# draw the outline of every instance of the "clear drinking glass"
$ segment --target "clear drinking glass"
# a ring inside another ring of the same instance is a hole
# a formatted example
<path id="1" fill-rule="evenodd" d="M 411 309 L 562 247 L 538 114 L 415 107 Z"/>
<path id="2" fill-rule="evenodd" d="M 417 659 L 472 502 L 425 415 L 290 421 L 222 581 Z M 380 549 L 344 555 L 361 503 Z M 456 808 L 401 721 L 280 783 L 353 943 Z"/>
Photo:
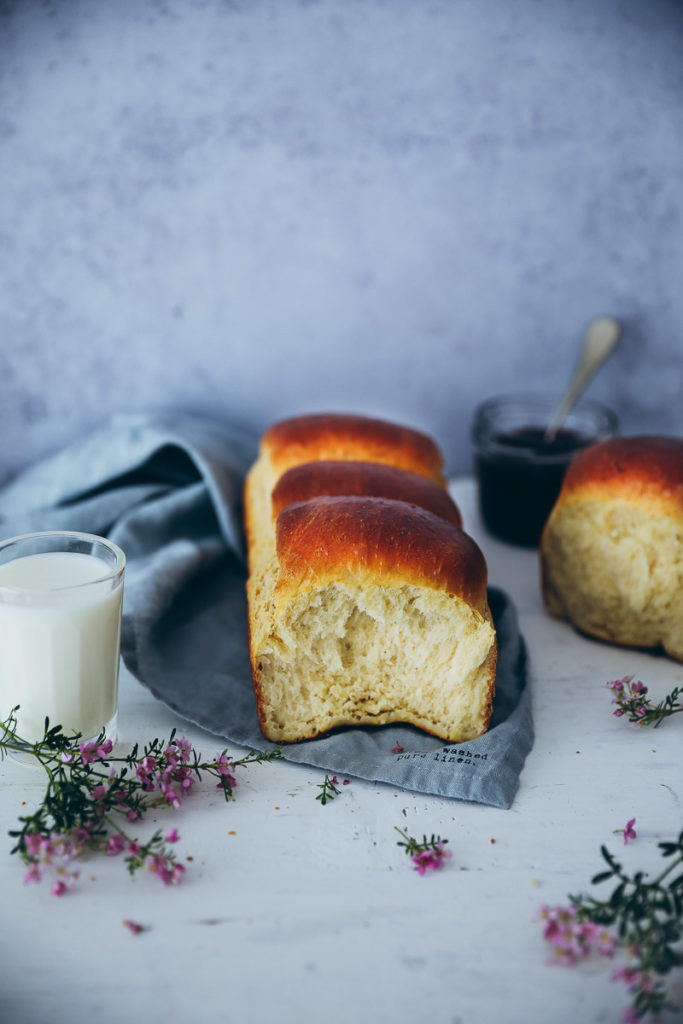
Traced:
<path id="1" fill-rule="evenodd" d="M 17 704 L 17 735 L 32 743 L 42 738 L 46 716 L 52 726 L 61 724 L 67 733 L 80 732 L 84 741 L 93 740 L 104 728 L 107 738 L 116 739 L 121 617 L 125 563 L 124 551 L 107 539 L 80 532 L 62 531 L 27 534 L 0 542 L 0 718 L 4 720 Z"/>
<path id="2" fill-rule="evenodd" d="M 497 538 L 520 546 L 534 547 L 538 544 L 542 530 L 559 493 L 567 466 L 577 452 L 588 445 L 616 435 L 617 419 L 613 411 L 600 403 L 585 401 L 574 407 L 551 443 L 544 441 L 544 433 L 559 403 L 552 398 L 535 395 L 513 394 L 490 398 L 475 409 L 472 427 L 472 438 L 481 514 L 487 530 Z"/>

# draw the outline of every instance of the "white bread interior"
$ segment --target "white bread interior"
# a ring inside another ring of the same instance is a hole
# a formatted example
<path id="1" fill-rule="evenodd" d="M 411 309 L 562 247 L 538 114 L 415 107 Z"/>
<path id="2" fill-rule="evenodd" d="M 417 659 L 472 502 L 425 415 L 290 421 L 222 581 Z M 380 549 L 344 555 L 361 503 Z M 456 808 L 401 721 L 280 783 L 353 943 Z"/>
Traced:
<path id="1" fill-rule="evenodd" d="M 456 596 L 418 586 L 374 587 L 344 582 L 331 583 L 303 594 L 279 608 L 273 597 L 277 571 L 274 562 L 252 593 L 256 667 L 264 733 L 276 741 L 294 741 L 340 726 L 406 722 L 453 742 L 479 737 L 488 728 L 496 650 L 492 623 Z"/>
<path id="2" fill-rule="evenodd" d="M 581 631 L 605 640 L 629 646 L 656 648 L 661 645 L 671 657 L 683 661 L 683 531 L 680 523 L 670 516 L 656 513 L 618 499 L 612 500 L 570 502 L 558 512 L 545 532 L 542 552 L 544 597 L 547 609 L 552 615 L 569 620 Z"/>

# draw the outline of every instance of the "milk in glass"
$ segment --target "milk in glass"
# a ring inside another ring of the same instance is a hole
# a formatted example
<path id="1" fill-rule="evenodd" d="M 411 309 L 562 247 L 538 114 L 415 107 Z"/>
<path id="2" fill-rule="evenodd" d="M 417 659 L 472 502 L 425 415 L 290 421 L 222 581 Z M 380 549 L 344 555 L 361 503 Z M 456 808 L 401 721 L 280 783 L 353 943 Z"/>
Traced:
<path id="1" fill-rule="evenodd" d="M 0 716 L 5 719 L 13 707 L 19 704 L 17 734 L 30 742 L 42 738 L 46 715 L 52 725 L 61 724 L 67 733 L 78 731 L 86 739 L 96 737 L 103 727 L 111 729 L 116 720 L 122 595 L 122 571 L 113 575 L 111 564 L 94 554 L 70 550 L 50 550 L 16 557 L 0 565 Z"/>

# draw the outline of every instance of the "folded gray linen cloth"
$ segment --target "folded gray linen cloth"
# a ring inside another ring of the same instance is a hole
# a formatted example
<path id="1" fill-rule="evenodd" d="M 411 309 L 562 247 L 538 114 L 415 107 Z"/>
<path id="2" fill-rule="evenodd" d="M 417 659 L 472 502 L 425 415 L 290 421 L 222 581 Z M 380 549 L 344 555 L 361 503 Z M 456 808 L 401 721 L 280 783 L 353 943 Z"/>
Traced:
<path id="1" fill-rule="evenodd" d="M 219 421 L 190 415 L 118 415 L 86 438 L 37 463 L 0 490 L 0 534 L 4 538 L 38 530 L 79 530 L 110 537 L 124 550 L 127 559 L 122 632 L 122 657 L 130 672 L 162 702 L 188 720 L 236 744 L 263 752 L 274 748 L 258 727 L 247 645 L 246 576 L 241 502 L 244 476 L 256 454 L 256 441 L 249 435 Z M 488 733 L 474 741 L 448 745 L 408 725 L 341 729 L 320 738 L 283 746 L 286 760 L 317 766 L 329 772 L 389 783 L 406 789 L 506 808 L 512 805 L 525 759 L 534 741 L 524 642 L 519 633 L 515 609 L 507 594 L 490 586 L 489 598 L 498 636 L 499 654 L 493 715 Z"/>

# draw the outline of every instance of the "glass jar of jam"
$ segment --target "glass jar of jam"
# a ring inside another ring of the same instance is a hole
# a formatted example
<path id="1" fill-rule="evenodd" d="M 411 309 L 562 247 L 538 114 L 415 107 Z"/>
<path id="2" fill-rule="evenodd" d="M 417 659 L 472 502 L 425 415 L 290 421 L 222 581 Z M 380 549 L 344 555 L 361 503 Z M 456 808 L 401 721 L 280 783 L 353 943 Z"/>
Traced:
<path id="1" fill-rule="evenodd" d="M 566 468 L 577 451 L 592 443 L 613 436 L 617 431 L 617 418 L 610 409 L 596 402 L 580 402 L 570 413 L 552 440 L 545 440 L 545 431 L 559 403 L 543 396 L 510 395 L 491 398 L 479 405 L 475 411 L 472 428 L 472 439 L 481 515 L 487 530 L 496 538 L 524 547 L 537 547 L 545 523 L 559 493 Z"/>

